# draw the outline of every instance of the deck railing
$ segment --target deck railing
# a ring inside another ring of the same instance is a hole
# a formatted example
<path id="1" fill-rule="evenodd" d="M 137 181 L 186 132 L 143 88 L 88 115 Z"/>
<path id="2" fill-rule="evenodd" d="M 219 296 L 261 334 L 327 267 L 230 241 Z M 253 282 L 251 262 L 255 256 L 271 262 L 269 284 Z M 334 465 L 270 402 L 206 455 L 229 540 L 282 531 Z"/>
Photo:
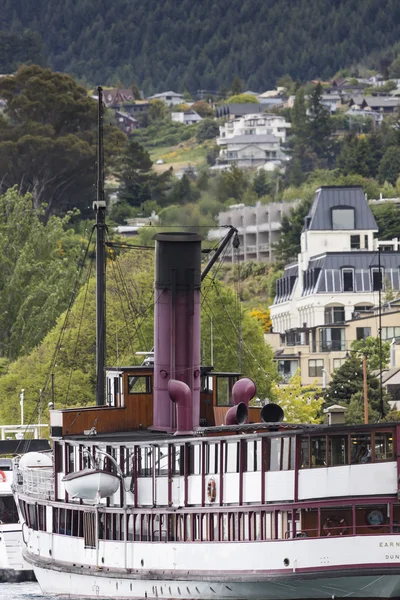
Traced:
<path id="1" fill-rule="evenodd" d="M 19 460 L 17 457 L 13 462 L 13 486 L 18 493 L 24 495 L 31 496 L 32 498 L 46 500 L 54 500 L 54 471 L 52 467 L 19 468 Z"/>

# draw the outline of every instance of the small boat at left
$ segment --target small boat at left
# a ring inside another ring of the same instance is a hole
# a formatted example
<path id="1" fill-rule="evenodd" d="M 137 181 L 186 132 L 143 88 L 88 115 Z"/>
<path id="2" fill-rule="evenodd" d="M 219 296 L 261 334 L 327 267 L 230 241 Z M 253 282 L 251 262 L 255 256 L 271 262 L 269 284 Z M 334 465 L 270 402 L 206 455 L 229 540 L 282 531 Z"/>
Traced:
<path id="1" fill-rule="evenodd" d="M 29 451 L 43 451 L 51 449 L 47 440 L 32 439 L 34 440 L 0 440 L 0 582 L 19 582 L 36 580 L 32 567 L 26 562 L 22 555 L 23 539 L 24 534 L 23 525 L 19 520 L 17 509 L 13 495 L 12 486 L 13 481 L 12 456 L 18 455 L 22 456 L 26 443 Z"/>

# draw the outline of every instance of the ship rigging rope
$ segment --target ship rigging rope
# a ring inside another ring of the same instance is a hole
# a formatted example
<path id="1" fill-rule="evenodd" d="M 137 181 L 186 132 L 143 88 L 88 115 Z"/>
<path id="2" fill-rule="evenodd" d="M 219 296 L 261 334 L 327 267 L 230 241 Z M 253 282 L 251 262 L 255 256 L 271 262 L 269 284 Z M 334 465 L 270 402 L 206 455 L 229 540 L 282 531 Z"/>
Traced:
<path id="1" fill-rule="evenodd" d="M 29 425 L 31 425 L 38 415 L 39 407 L 42 401 L 52 375 L 56 367 L 56 363 L 59 352 L 61 348 L 61 344 L 68 325 L 73 305 L 79 292 L 81 279 L 84 268 L 92 241 L 95 226 L 93 226 L 91 230 L 85 251 L 81 262 L 77 270 L 69 303 L 66 313 L 65 318 L 60 331 L 45 379 L 44 383 L 28 422 L 25 431 L 26 432 Z M 22 447 L 24 453 L 28 451 L 30 443 L 30 439 L 25 439 L 20 440 L 16 449 L 17 454 Z"/>

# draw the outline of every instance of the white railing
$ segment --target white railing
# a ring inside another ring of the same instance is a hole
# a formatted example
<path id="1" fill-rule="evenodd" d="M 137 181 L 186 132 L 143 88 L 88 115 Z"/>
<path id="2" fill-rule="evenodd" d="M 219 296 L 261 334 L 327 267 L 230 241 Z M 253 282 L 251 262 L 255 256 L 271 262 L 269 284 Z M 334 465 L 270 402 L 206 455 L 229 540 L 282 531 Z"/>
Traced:
<path id="1" fill-rule="evenodd" d="M 27 468 L 19 468 L 19 460 L 17 457 L 13 462 L 13 486 L 18 493 L 29 496 L 36 499 L 54 500 L 54 470 L 50 467 L 45 468 L 41 467 Z"/>

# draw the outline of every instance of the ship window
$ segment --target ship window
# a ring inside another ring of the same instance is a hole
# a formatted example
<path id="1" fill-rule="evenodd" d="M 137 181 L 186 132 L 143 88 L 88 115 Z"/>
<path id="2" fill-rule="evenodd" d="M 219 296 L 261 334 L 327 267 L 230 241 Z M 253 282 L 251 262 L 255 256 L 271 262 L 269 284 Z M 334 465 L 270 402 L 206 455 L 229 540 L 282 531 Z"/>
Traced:
<path id="1" fill-rule="evenodd" d="M 152 457 L 153 453 L 152 448 L 148 446 L 138 447 L 137 460 L 137 477 L 152 477 Z"/>
<path id="2" fill-rule="evenodd" d="M 84 540 L 84 544 L 85 548 L 96 548 L 96 512 L 84 512 L 83 517 Z"/>
<path id="3" fill-rule="evenodd" d="M 363 464 L 371 461 L 371 433 L 355 433 L 351 435 L 351 464 Z"/>
<path id="4" fill-rule="evenodd" d="M 206 444 L 206 455 L 205 474 L 217 474 L 219 471 L 219 460 L 218 462 L 219 454 L 219 445 L 215 443 Z"/>
<path id="5" fill-rule="evenodd" d="M 18 514 L 16 505 L 13 496 L 2 496 L 0 499 L 0 520 L 2 524 L 17 523 L 18 521 Z M 39 529 L 44 530 L 40 526 Z M 40 506 L 39 508 L 45 508 Z"/>
<path id="6" fill-rule="evenodd" d="M 238 442 L 227 442 L 225 446 L 225 472 L 232 473 L 239 472 L 239 446 Z"/>
<path id="7" fill-rule="evenodd" d="M 247 459 L 244 471 L 245 470 L 251 472 L 261 470 L 261 440 L 251 440 L 247 442 Z"/>
<path id="8" fill-rule="evenodd" d="M 189 475 L 199 475 L 201 472 L 201 458 L 200 447 L 198 443 L 193 445 L 188 445 L 187 448 L 188 455 Z"/>
<path id="9" fill-rule="evenodd" d="M 161 447 L 156 447 L 155 472 L 156 476 L 168 476 L 168 448 L 165 446 Z"/>
<path id="10" fill-rule="evenodd" d="M 270 450 L 270 471 L 279 471 L 281 464 L 281 444 L 282 438 L 271 438 L 270 441 L 271 445 Z"/>
<path id="11" fill-rule="evenodd" d="M 171 471 L 173 476 L 184 476 L 184 445 L 170 445 L 171 459 Z"/>
<path id="12" fill-rule="evenodd" d="M 152 380 L 151 376 L 128 376 L 128 394 L 152 394 Z"/>
<path id="13" fill-rule="evenodd" d="M 238 376 L 221 377 L 217 376 L 217 406 L 232 406 L 232 390 L 234 383 L 238 380 Z"/>
<path id="14" fill-rule="evenodd" d="M 307 468 L 310 466 L 309 451 L 309 436 L 302 436 L 301 441 L 301 467 L 303 468 Z"/>
<path id="15" fill-rule="evenodd" d="M 26 507 L 27 513 L 27 520 L 28 526 L 32 529 L 37 530 L 37 520 L 36 509 L 35 505 L 27 503 Z"/>
<path id="16" fill-rule="evenodd" d="M 329 466 L 348 465 L 348 435 L 335 435 L 333 436 L 329 436 Z"/>
<path id="17" fill-rule="evenodd" d="M 326 436 L 311 436 L 311 467 L 322 467 L 327 465 L 326 456 Z"/>
<path id="18" fill-rule="evenodd" d="M 394 456 L 393 449 L 393 436 L 392 432 L 375 432 L 375 460 L 378 461 L 393 460 Z"/>

